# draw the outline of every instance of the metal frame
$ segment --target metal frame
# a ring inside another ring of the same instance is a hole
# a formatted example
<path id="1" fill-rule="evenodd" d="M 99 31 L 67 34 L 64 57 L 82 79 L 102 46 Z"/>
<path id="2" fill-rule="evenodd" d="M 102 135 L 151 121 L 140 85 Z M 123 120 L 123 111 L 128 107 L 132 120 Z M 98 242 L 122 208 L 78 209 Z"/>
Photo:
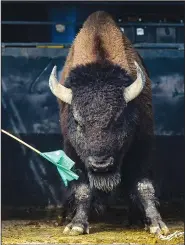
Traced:
<path id="1" fill-rule="evenodd" d="M 84 24 L 81 22 L 58 22 L 42 21 L 44 22 L 38 21 L 1 21 L 2 25 L 58 25 L 56 24 L 69 25 L 81 26 Z M 164 27 L 184 27 L 184 23 L 162 23 L 164 22 L 159 23 L 145 22 L 147 23 L 141 22 L 131 22 L 127 23 L 123 22 L 118 22 L 117 24 L 120 26 L 138 26 L 142 27 L 140 26 Z"/>
<path id="2" fill-rule="evenodd" d="M 60 48 L 67 49 L 71 47 L 71 44 L 67 43 L 66 44 L 54 43 L 2 43 L 1 46 L 3 48 L 12 48 L 16 47 L 29 48 Z M 132 45 L 136 48 L 147 49 L 165 49 L 163 48 L 169 49 L 173 49 L 184 50 L 184 44 L 180 43 L 173 43 L 175 44 L 167 43 L 137 43 Z"/>

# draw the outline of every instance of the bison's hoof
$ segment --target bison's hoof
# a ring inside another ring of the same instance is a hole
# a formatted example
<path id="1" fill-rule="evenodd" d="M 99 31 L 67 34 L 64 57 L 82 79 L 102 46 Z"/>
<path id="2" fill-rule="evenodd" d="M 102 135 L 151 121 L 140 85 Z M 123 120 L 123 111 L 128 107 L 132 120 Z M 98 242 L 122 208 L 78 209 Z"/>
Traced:
<path id="1" fill-rule="evenodd" d="M 159 234 L 167 235 L 169 233 L 169 229 L 168 228 L 162 220 L 158 220 L 160 221 L 151 222 L 153 223 L 148 227 L 150 233 L 152 234 L 161 235 Z"/>
<path id="2" fill-rule="evenodd" d="M 74 236 L 85 234 L 89 234 L 89 228 L 87 224 L 86 226 L 79 224 L 80 225 L 69 223 L 71 224 L 68 224 L 65 228 L 63 232 L 63 234 Z"/>

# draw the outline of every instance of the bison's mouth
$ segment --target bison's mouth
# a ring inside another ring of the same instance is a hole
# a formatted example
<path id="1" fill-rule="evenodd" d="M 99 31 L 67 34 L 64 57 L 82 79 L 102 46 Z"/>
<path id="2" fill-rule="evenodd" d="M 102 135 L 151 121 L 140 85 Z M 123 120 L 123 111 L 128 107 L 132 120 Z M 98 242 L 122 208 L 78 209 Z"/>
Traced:
<path id="1" fill-rule="evenodd" d="M 103 157 L 97 156 L 89 156 L 86 160 L 86 164 L 88 173 L 89 181 L 91 188 L 94 188 L 102 191 L 107 192 L 111 191 L 116 188 L 119 183 L 120 183 L 121 179 L 119 168 L 116 164 L 113 157 L 111 156 L 101 156 Z"/>
<path id="2" fill-rule="evenodd" d="M 89 171 L 93 172 L 94 173 L 109 173 L 107 172 L 111 173 L 113 171 L 114 167 L 114 158 L 112 157 L 93 157 L 91 156 L 86 159 L 88 160 L 86 160 Z"/>

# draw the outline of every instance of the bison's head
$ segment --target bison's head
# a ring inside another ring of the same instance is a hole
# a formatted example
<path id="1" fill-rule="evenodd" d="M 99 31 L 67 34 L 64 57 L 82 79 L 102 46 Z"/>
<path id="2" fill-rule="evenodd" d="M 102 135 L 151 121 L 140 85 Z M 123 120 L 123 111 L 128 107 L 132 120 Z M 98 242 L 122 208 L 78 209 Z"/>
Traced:
<path id="1" fill-rule="evenodd" d="M 124 70 L 119 67 L 109 63 L 99 64 L 91 64 L 73 69 L 65 82 L 65 86 L 59 84 L 56 78 L 56 66 L 52 71 L 49 82 L 51 90 L 56 96 L 64 102 L 69 104 L 68 119 L 68 137 L 79 156 L 86 166 L 89 176 L 90 183 L 98 189 L 109 190 L 113 189 L 120 181 L 120 177 L 119 170 L 121 162 L 120 160 L 125 153 L 134 134 L 136 128 L 138 117 L 138 112 L 133 100 L 139 95 L 143 88 L 145 83 L 145 77 L 139 65 L 135 62 L 137 73 L 137 78 L 134 82 L 131 77 Z"/>

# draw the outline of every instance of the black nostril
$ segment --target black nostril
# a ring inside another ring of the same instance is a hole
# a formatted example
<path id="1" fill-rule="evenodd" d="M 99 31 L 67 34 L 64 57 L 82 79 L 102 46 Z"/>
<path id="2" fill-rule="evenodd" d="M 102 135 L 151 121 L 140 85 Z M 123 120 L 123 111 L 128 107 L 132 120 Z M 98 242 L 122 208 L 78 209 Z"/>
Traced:
<path id="1" fill-rule="evenodd" d="M 113 165 L 114 160 L 111 156 L 107 161 L 108 161 L 109 165 Z"/>
<path id="2" fill-rule="evenodd" d="M 87 158 L 87 161 L 89 165 L 93 164 L 95 161 L 95 159 L 94 158 L 90 156 L 90 157 Z"/>

